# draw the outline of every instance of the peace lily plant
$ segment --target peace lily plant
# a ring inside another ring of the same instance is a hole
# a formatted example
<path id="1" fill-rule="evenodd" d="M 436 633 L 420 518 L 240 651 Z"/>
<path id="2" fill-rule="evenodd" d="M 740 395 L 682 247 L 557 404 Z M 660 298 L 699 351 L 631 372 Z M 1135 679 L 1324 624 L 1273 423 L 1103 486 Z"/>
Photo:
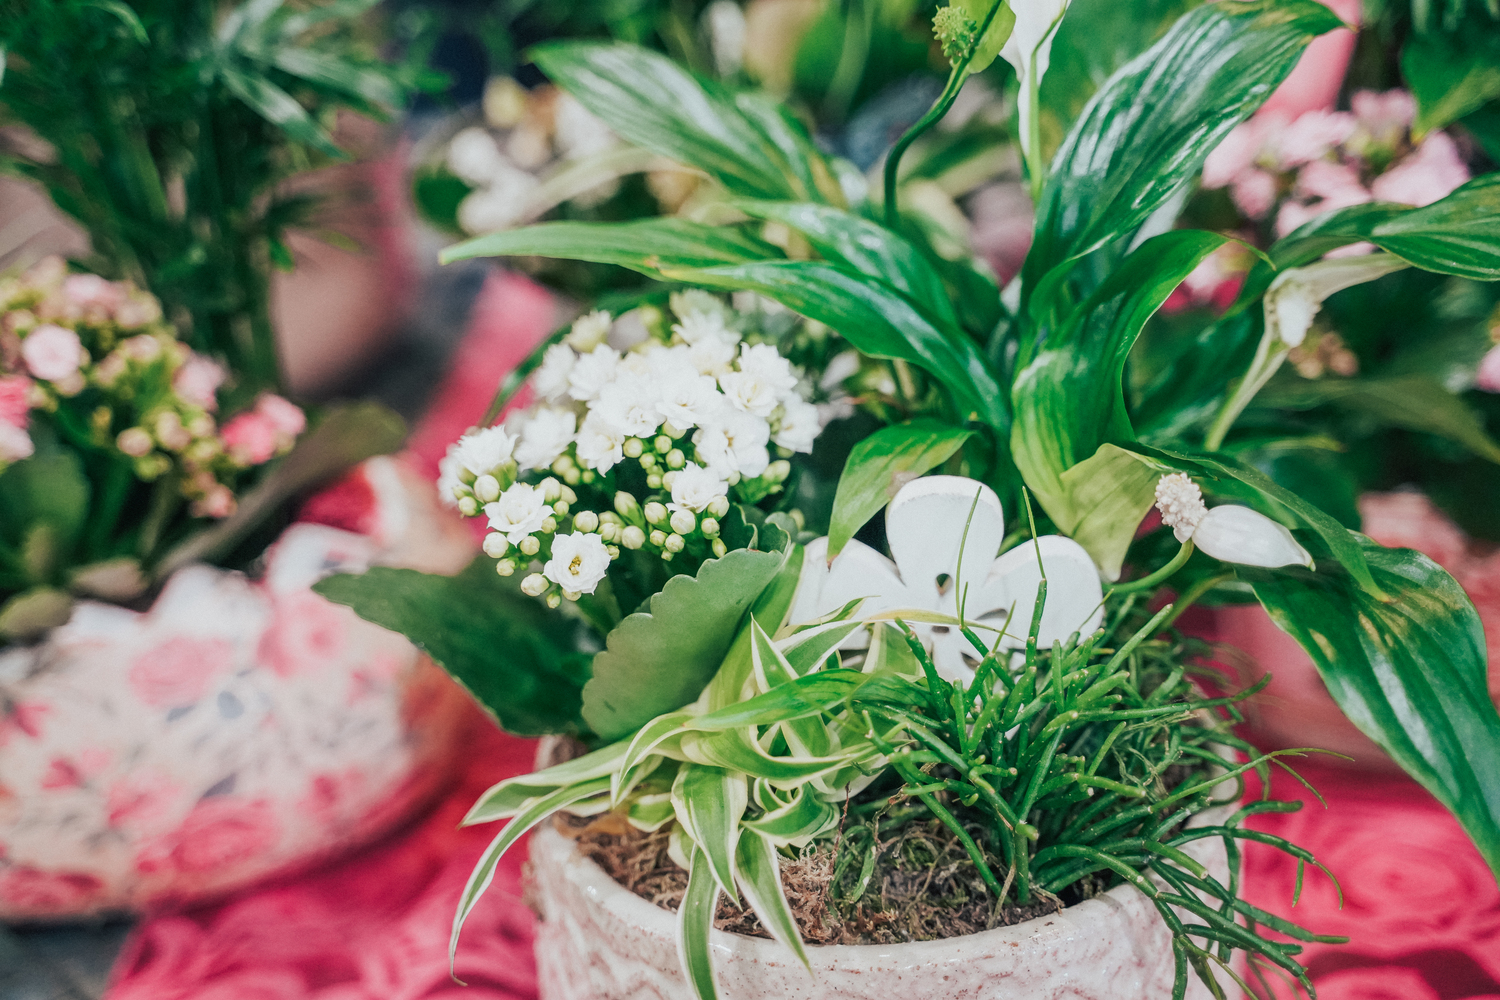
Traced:
<path id="1" fill-rule="evenodd" d="M 946 829 L 994 909 L 1077 902 L 1117 884 L 1150 896 L 1171 935 L 1177 998 L 1193 973 L 1219 997 L 1240 949 L 1264 991 L 1275 969 L 1311 988 L 1291 940 L 1322 940 L 1240 898 L 1237 844 L 1255 838 L 1316 864 L 1304 850 L 1242 827 L 1247 815 L 1298 806 L 1258 800 L 1205 824 L 1205 812 L 1240 799 L 1240 776 L 1278 763 L 1232 735 L 1237 696 L 1207 698 L 1192 681 L 1206 648 L 1175 629 L 1181 611 L 1214 590 L 1251 594 L 1310 654 L 1345 712 L 1453 812 L 1500 875 L 1500 719 L 1486 694 L 1484 641 L 1474 609 L 1452 578 L 1420 553 L 1382 548 L 1218 448 L 1224 435 L 1333 290 L 1405 266 L 1482 280 L 1500 279 L 1500 180 L 1480 176 L 1426 209 L 1378 203 L 1318 216 L 1262 253 L 1227 318 L 1259 340 L 1253 363 L 1234 372 L 1186 347 L 1182 363 L 1213 377 L 1184 396 L 1205 417 L 1191 434 L 1138 434 L 1123 386 L 1127 358 L 1147 319 L 1228 236 L 1160 226 L 1204 159 L 1287 75 L 1310 40 L 1341 22 L 1312 0 L 1225 0 L 1195 8 L 1099 88 L 1046 162 L 1029 118 L 1063 4 L 953 5 L 935 23 L 954 75 L 937 104 L 890 152 L 883 204 L 764 99 L 701 83 L 666 60 L 630 46 L 555 42 L 532 51 L 543 72 L 632 143 L 705 173 L 723 190 L 711 222 L 668 217 L 617 224 L 549 223 L 478 238 L 446 256 L 535 255 L 617 264 L 651 278 L 608 335 L 645 371 L 654 355 L 693 347 L 672 296 L 733 293 L 735 303 L 779 303 L 780 327 L 737 316 L 723 326 L 798 362 L 787 381 L 843 397 L 807 454 L 783 445 L 788 475 L 714 461 L 716 428 L 748 409 L 728 354 L 714 375 L 727 408 L 687 424 L 660 378 L 630 404 L 646 418 L 606 450 L 580 429 L 600 412 L 586 384 L 563 405 L 580 428 L 544 469 L 494 451 L 500 470 L 468 466 L 449 482 L 457 502 L 475 516 L 522 481 L 556 501 L 515 557 L 508 538 L 458 579 L 387 570 L 324 581 L 321 592 L 421 642 L 514 732 L 572 735 L 589 753 L 487 791 L 467 821 L 510 820 L 475 869 L 456 916 L 453 942 L 504 851 L 550 814 L 609 815 L 638 831 L 669 831 L 670 857 L 688 873 L 678 912 L 683 970 L 700 998 L 717 992 L 707 944 L 719 894 L 746 902 L 765 931 L 807 960 L 777 869 L 820 850 L 832 856 L 832 910 L 868 914 L 889 829 Z M 1003 293 L 981 270 L 938 254 L 896 200 L 900 153 L 951 104 L 968 73 L 1000 53 L 1019 70 L 1022 146 L 1038 202 L 1035 240 L 1020 277 Z M 527 378 L 544 401 L 571 360 L 554 353 L 578 328 L 561 330 L 503 389 L 491 418 Z M 1233 867 L 1221 882 L 1182 849 L 1197 838 L 1220 838 Z M 790 385 L 769 409 L 759 443 L 799 405 L 825 403 Z M 670 500 L 691 461 L 714 480 Z M 1378 248 L 1357 262 L 1319 259 L 1355 242 Z M 835 486 L 828 455 L 843 458 Z"/>

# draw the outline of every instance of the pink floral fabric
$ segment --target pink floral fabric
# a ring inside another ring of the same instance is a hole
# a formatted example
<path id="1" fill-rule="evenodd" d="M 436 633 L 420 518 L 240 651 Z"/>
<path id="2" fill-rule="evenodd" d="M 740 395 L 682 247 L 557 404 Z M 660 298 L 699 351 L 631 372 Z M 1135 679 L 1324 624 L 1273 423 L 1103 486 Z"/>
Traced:
<path id="1" fill-rule="evenodd" d="M 86 601 L 40 645 L 0 651 L 0 920 L 58 919 L 116 910 L 141 910 L 208 898 L 341 849 L 390 827 L 444 782 L 468 699 L 404 639 L 312 594 L 309 586 L 326 574 L 389 563 L 450 572 L 462 567 L 472 550 L 464 530 L 438 510 L 431 486 L 391 458 L 369 461 L 336 489 L 347 500 L 367 500 L 363 510 L 338 512 L 361 532 L 315 523 L 296 523 L 268 550 L 259 579 L 198 565 L 178 571 L 146 613 Z M 327 503 L 311 505 L 311 513 L 332 514 Z"/>

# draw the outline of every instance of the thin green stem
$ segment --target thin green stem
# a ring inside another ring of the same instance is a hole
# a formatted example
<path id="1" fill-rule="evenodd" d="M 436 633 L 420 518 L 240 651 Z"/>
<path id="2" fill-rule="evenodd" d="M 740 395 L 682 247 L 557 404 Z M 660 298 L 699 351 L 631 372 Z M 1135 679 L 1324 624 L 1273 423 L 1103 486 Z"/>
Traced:
<path id="1" fill-rule="evenodd" d="M 1194 551 L 1193 543 L 1190 539 L 1182 543 L 1179 551 L 1170 562 L 1158 570 L 1143 578 L 1114 586 L 1108 592 L 1108 596 L 1152 589 L 1169 578 L 1185 565 Z"/>

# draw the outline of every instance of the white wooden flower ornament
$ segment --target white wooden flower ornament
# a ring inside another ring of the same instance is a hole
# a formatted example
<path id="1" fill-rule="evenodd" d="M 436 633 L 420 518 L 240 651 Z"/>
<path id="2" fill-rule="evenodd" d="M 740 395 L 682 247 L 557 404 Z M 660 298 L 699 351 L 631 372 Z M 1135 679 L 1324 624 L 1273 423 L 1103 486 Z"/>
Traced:
<path id="1" fill-rule="evenodd" d="M 998 628 L 1014 605 L 1015 612 L 1002 646 L 1024 649 L 1043 566 L 1049 582 L 1038 642 L 1045 648 L 1079 630 L 1086 636 L 1102 622 L 1102 585 L 1093 561 L 1081 545 L 1066 537 L 1051 534 L 1027 541 L 996 557 L 1006 533 L 1002 507 L 994 491 L 974 480 L 955 476 L 933 476 L 914 480 L 899 491 L 887 507 L 887 539 L 893 561 L 858 541 L 850 541 L 830 565 L 825 537 L 808 544 L 789 621 L 804 623 L 836 611 L 854 599 L 865 598 L 859 614 L 906 609 L 919 609 L 957 615 L 960 585 L 966 589 L 964 618 Z M 928 646 L 940 673 L 951 680 L 970 680 L 979 657 L 956 628 L 912 622 L 912 627 Z M 994 632 L 979 631 L 982 640 L 993 642 Z"/>

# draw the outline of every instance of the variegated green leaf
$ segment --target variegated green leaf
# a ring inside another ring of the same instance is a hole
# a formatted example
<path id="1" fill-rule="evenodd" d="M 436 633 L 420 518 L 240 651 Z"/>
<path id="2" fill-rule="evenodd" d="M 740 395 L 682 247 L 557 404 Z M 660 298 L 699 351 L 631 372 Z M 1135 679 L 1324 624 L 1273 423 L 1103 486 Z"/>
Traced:
<path id="1" fill-rule="evenodd" d="M 779 858 L 776 850 L 768 838 L 757 833 L 749 832 L 740 839 L 735 859 L 736 873 L 741 890 L 764 926 L 775 939 L 793 951 L 805 967 L 810 965 L 794 916 L 784 895 L 779 874 Z"/>
<path id="2" fill-rule="evenodd" d="M 706 853 L 721 889 L 733 899 L 736 895 L 734 884 L 733 858 L 740 831 L 740 823 L 748 804 L 748 788 L 744 774 L 715 767 L 688 765 L 681 768 L 672 789 L 672 802 L 679 822 L 702 851 Z"/>

